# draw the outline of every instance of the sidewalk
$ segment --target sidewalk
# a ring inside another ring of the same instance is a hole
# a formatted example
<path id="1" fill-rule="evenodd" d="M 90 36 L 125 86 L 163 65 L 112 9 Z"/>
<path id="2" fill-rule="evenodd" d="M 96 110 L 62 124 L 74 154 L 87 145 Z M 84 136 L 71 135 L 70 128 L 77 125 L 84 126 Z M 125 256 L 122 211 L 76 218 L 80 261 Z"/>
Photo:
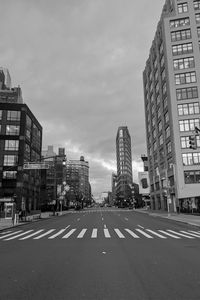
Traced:
<path id="1" fill-rule="evenodd" d="M 141 213 L 145 213 L 150 215 L 151 216 L 156 217 L 160 217 L 173 220 L 176 221 L 181 222 L 192 225 L 200 227 L 200 216 L 195 215 L 185 214 L 179 213 L 181 214 L 173 213 L 169 213 L 169 214 L 165 211 L 154 210 L 138 209 L 136 211 Z"/>
<path id="2" fill-rule="evenodd" d="M 40 215 L 40 217 L 37 215 L 28 216 L 27 219 L 27 221 L 21 221 L 16 224 L 13 227 L 13 224 L 12 219 L 5 219 L 0 218 L 0 231 L 5 229 L 9 229 L 26 224 L 33 222 L 34 222 L 46 219 L 53 217 L 56 217 L 63 215 L 64 215 L 68 212 L 66 211 L 61 212 L 63 213 L 57 212 L 59 213 L 55 213 L 55 216 L 53 214 L 53 212 L 42 212 Z"/>

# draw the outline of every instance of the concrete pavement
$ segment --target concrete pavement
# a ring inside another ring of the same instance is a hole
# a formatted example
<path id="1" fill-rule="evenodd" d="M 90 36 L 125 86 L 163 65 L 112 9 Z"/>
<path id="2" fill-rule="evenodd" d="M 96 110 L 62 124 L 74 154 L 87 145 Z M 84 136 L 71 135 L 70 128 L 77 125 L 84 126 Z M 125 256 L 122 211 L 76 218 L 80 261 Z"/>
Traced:
<path id="1" fill-rule="evenodd" d="M 12 219 L 8 219 L 0 218 L 0 231 L 2 230 L 11 228 L 19 226 L 33 222 L 46 219 L 51 218 L 57 217 L 63 215 L 67 213 L 67 211 L 63 211 L 62 213 L 56 213 L 54 217 L 53 212 L 43 212 L 40 214 L 40 218 L 38 215 L 34 216 L 35 215 L 29 216 L 28 215 L 27 221 L 19 221 L 13 225 L 13 223 Z"/>
<path id="2" fill-rule="evenodd" d="M 191 225 L 198 226 L 200 227 L 200 216 L 196 215 L 186 214 L 168 213 L 165 211 L 155 210 L 137 209 L 136 211 L 141 213 L 145 213 L 150 215 L 151 216 L 155 217 L 159 217 L 168 219 L 184 223 Z"/>

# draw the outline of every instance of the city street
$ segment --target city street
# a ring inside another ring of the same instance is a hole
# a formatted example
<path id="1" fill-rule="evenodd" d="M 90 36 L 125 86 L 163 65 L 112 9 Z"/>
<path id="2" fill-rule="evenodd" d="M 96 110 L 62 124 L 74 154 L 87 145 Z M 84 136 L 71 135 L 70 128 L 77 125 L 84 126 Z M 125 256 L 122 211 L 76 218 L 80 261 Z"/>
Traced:
<path id="1" fill-rule="evenodd" d="M 80 211 L 73 211 L 62 216 L 23 225 L 2 231 L 0 235 L 0 255 L 1 259 L 0 278 L 0 300 L 6 300 L 53 299 L 58 300 L 63 299 L 112 300 L 145 300 L 149 299 L 154 300 L 195 300 L 200 299 L 200 231 L 198 227 L 140 213 L 135 210 L 131 210 L 112 208 L 93 208 Z"/>

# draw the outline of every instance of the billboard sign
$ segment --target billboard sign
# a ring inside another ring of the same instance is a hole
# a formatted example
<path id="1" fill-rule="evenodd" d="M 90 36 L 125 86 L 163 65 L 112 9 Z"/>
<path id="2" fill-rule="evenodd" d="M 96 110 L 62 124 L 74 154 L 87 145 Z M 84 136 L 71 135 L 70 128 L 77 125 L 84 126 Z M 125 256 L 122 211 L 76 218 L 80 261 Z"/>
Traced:
<path id="1" fill-rule="evenodd" d="M 149 195 L 150 193 L 150 188 L 149 175 L 148 171 L 143 171 L 145 172 L 138 172 L 139 186 L 139 194 L 145 195 Z"/>
<path id="2" fill-rule="evenodd" d="M 46 163 L 43 162 L 39 163 L 26 163 L 23 165 L 23 169 L 48 169 L 49 167 L 50 166 Z"/>

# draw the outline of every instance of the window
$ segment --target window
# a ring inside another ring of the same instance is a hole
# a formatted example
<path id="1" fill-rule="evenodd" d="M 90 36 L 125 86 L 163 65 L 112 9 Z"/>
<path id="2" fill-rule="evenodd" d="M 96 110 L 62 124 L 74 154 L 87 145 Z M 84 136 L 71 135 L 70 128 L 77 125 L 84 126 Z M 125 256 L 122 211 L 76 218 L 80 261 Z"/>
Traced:
<path id="1" fill-rule="evenodd" d="M 186 171 L 184 172 L 185 184 L 197 183 L 200 183 L 200 171 Z"/>
<path id="2" fill-rule="evenodd" d="M 17 165 L 18 157 L 17 155 L 4 155 L 4 166 L 13 166 Z"/>
<path id="3" fill-rule="evenodd" d="M 177 100 L 182 100 L 189 99 L 198 98 L 198 91 L 197 87 L 188 87 L 190 88 L 186 88 L 178 89 L 176 91 L 176 96 Z"/>
<path id="4" fill-rule="evenodd" d="M 162 87 L 162 94 L 165 95 L 167 91 L 167 89 L 166 82 L 165 82 Z"/>
<path id="5" fill-rule="evenodd" d="M 2 110 L 0 110 L 0 120 L 2 120 Z"/>
<path id="6" fill-rule="evenodd" d="M 7 120 L 10 121 L 20 121 L 21 112 L 19 111 L 9 111 L 8 109 L 7 114 Z"/>
<path id="7" fill-rule="evenodd" d="M 200 0 L 197 0 L 193 2 L 194 8 L 195 10 L 199 10 L 200 8 Z"/>
<path id="8" fill-rule="evenodd" d="M 199 24 L 200 22 L 200 13 L 199 13 L 195 15 L 196 23 Z"/>
<path id="9" fill-rule="evenodd" d="M 183 136 L 185 137 L 181 137 L 181 148 L 183 149 L 190 148 L 189 140 L 189 136 Z M 200 146 L 200 136 L 196 136 L 196 141 L 198 149 Z"/>
<path id="10" fill-rule="evenodd" d="M 179 55 L 192 53 L 193 51 L 193 47 L 192 43 L 184 43 L 186 44 L 173 45 L 172 48 L 172 52 L 173 56 Z"/>
<path id="11" fill-rule="evenodd" d="M 17 175 L 17 171 L 4 171 L 3 174 L 3 179 L 16 179 Z"/>
<path id="12" fill-rule="evenodd" d="M 188 119 L 186 120 L 179 120 L 179 128 L 180 132 L 190 131 L 194 131 L 196 126 L 197 127 L 199 128 L 199 119 Z"/>
<path id="13" fill-rule="evenodd" d="M 166 138 L 170 137 L 170 127 L 168 126 L 165 130 L 165 132 Z"/>
<path id="14" fill-rule="evenodd" d="M 187 58 L 175 59 L 173 62 L 174 70 L 179 70 L 183 69 L 194 68 L 195 66 L 195 64 L 194 57 L 189 57 L 191 58 Z"/>
<path id="15" fill-rule="evenodd" d="M 158 124 L 158 130 L 159 132 L 162 131 L 162 122 L 161 120 Z"/>
<path id="16" fill-rule="evenodd" d="M 183 13 L 188 12 L 188 4 L 186 3 L 182 3 L 177 5 L 178 11 L 178 13 Z"/>
<path id="17" fill-rule="evenodd" d="M 32 122 L 29 116 L 27 114 L 26 117 L 26 127 L 30 130 L 31 130 Z"/>
<path id="18" fill-rule="evenodd" d="M 186 29 L 186 30 L 175 31 L 171 32 L 171 40 L 172 42 L 184 40 L 192 38 L 191 37 L 191 31 L 190 29 Z"/>
<path id="19" fill-rule="evenodd" d="M 166 114 L 165 112 L 164 118 L 166 124 L 169 120 L 169 116 L 168 112 Z"/>
<path id="20" fill-rule="evenodd" d="M 168 104 L 167 99 L 167 97 L 165 97 L 163 101 L 163 105 L 164 109 L 166 108 Z"/>
<path id="21" fill-rule="evenodd" d="M 197 31 L 198 38 L 200 38 L 200 26 L 199 28 L 198 26 Z"/>
<path id="22" fill-rule="evenodd" d="M 5 140 L 5 150 L 18 151 L 19 145 L 19 140 Z"/>
<path id="23" fill-rule="evenodd" d="M 7 125 L 6 128 L 6 135 L 19 135 L 20 130 L 20 126 L 14 125 Z"/>
<path id="24" fill-rule="evenodd" d="M 171 153 L 172 149 L 171 146 L 171 142 L 172 141 L 168 142 L 166 146 L 167 150 L 167 154 Z"/>
<path id="25" fill-rule="evenodd" d="M 182 156 L 183 165 L 187 166 L 188 165 L 195 165 L 200 164 L 200 152 L 196 152 L 194 153 L 183 153 Z"/>
<path id="26" fill-rule="evenodd" d="M 187 72 L 189 73 L 185 73 L 175 74 L 175 84 L 178 85 L 192 83 L 196 82 L 196 72 Z"/>
<path id="27" fill-rule="evenodd" d="M 200 113 L 199 108 L 199 103 L 197 102 L 193 103 L 185 104 L 179 104 L 178 107 L 178 114 L 179 116 L 186 115 L 198 114 Z"/>
<path id="28" fill-rule="evenodd" d="M 187 17 L 185 18 L 184 18 L 173 20 L 170 21 L 170 27 L 173 28 L 179 27 L 186 26 L 190 25 L 190 21 L 188 17 Z"/>
<path id="29" fill-rule="evenodd" d="M 163 136 L 162 134 L 159 138 L 159 145 L 162 145 L 163 143 Z"/>

